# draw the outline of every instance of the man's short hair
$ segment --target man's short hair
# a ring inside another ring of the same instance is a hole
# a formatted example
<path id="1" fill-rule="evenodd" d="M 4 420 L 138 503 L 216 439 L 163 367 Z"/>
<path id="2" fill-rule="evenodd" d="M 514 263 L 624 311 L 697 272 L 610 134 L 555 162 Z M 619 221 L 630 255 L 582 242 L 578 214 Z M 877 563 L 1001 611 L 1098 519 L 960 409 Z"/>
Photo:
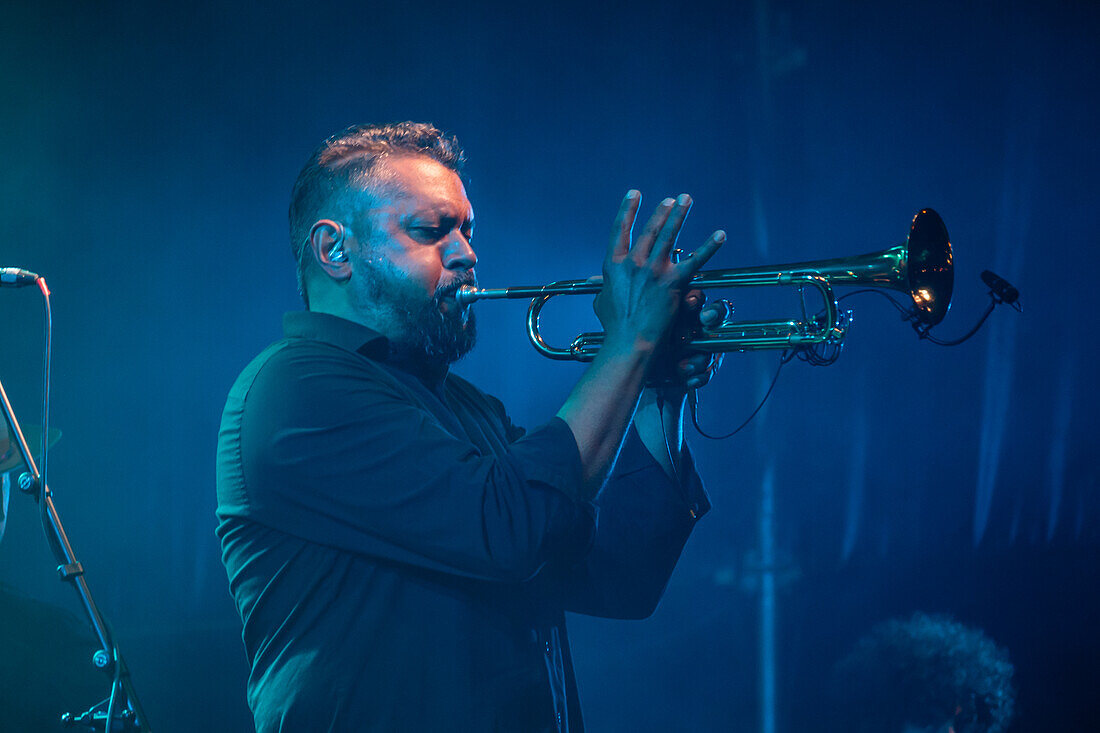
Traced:
<path id="1" fill-rule="evenodd" d="M 432 159 L 459 174 L 466 158 L 456 138 L 445 134 L 431 124 L 409 121 L 382 125 L 360 124 L 351 126 L 325 140 L 311 155 L 299 174 L 293 187 L 289 211 L 290 246 L 297 262 L 298 289 L 308 309 L 309 302 L 305 279 L 312 256 L 308 241 L 309 232 L 316 221 L 326 215 L 337 217 L 348 193 L 368 189 L 375 180 L 373 169 L 381 158 L 393 155 L 421 155 Z"/>

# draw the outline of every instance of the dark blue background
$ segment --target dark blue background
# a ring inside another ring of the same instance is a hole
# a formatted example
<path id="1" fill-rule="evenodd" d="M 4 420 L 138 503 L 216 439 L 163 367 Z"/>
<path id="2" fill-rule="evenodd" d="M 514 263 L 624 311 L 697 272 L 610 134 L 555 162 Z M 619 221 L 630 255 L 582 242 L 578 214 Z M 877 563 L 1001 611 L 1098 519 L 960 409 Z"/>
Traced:
<path id="1" fill-rule="evenodd" d="M 42 272 L 54 290 L 55 344 L 52 420 L 66 435 L 51 455 L 51 486 L 93 590 L 114 626 L 149 714 L 161 730 L 246 728 L 244 652 L 214 537 L 213 452 L 223 398 L 240 367 L 278 334 L 281 312 L 299 307 L 284 221 L 290 186 L 306 155 L 322 138 L 355 121 L 427 120 L 458 134 L 469 155 L 469 192 L 478 215 L 479 280 L 489 286 L 581 277 L 597 272 L 612 215 L 625 189 L 640 188 L 648 204 L 686 190 L 697 200 L 681 241 L 692 247 L 719 226 L 731 235 L 713 268 L 814 259 L 882 249 L 903 239 L 912 213 L 930 205 L 944 217 L 956 248 L 956 300 L 940 336 L 968 330 L 988 300 L 977 273 L 990 267 L 1021 288 L 1024 313 L 999 309 L 979 336 L 954 350 L 921 343 L 885 302 L 864 295 L 845 302 L 857 311 L 845 353 L 829 370 L 790 364 L 765 409 L 746 431 L 722 444 L 691 438 L 715 506 L 692 540 L 656 615 L 643 623 L 572 619 L 575 654 L 588 723 L 594 731 L 745 730 L 758 726 L 758 601 L 751 572 L 761 486 L 771 475 L 784 577 L 778 608 L 779 731 L 812 730 L 828 668 L 871 624 L 919 609 L 950 613 L 1007 646 L 1018 669 L 1020 730 L 1085 729 L 1100 721 L 1095 701 L 1100 523 L 1092 295 L 1096 277 L 1098 14 L 1093 3 L 869 3 L 762 0 L 741 4 L 293 4 L 36 3 L 8 10 L 0 36 L 0 263 Z M 582 368 L 542 361 L 525 342 L 520 304 L 482 304 L 480 346 L 456 370 L 501 397 L 519 423 L 539 423 L 554 412 Z M 3 292 L 0 374 L 25 424 L 39 423 L 41 315 L 34 290 Z M 55 577 L 29 498 L 13 495 L 7 535 L 0 546 L 0 580 L 31 596 L 76 611 L 76 603 Z M 733 356 L 703 396 L 702 421 L 715 432 L 738 425 L 764 393 L 778 356 Z M 732 294 L 745 317 L 796 312 L 793 295 L 744 291 Z M 557 337 L 593 325 L 587 301 L 549 307 Z"/>

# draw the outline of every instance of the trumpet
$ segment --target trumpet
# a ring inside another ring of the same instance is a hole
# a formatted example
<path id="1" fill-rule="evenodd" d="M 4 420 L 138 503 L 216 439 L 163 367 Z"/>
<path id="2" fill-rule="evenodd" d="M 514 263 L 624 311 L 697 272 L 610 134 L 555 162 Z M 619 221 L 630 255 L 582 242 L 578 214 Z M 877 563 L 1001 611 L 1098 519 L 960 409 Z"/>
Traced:
<path id="1" fill-rule="evenodd" d="M 890 288 L 907 294 L 912 302 L 911 317 L 925 330 L 941 322 L 949 310 L 953 286 L 952 250 L 945 224 L 936 211 L 926 208 L 914 215 L 906 242 L 880 251 L 849 257 L 773 265 L 696 272 L 687 286 L 691 289 L 779 286 L 816 289 L 824 301 L 824 312 L 810 318 L 778 320 L 726 321 L 712 330 L 695 329 L 680 338 L 683 348 L 712 353 L 801 348 L 818 344 L 842 344 L 848 329 L 848 314 L 840 311 L 833 289 L 834 285 Z M 465 285 L 456 292 L 456 300 L 463 305 L 487 299 L 530 299 L 527 317 L 527 334 L 534 348 L 543 356 L 557 360 L 592 361 L 604 340 L 603 332 L 580 333 L 567 348 L 548 345 L 538 328 L 541 311 L 552 297 L 598 293 L 603 285 L 590 279 L 556 282 L 541 286 L 517 286 L 502 288 L 478 288 Z"/>

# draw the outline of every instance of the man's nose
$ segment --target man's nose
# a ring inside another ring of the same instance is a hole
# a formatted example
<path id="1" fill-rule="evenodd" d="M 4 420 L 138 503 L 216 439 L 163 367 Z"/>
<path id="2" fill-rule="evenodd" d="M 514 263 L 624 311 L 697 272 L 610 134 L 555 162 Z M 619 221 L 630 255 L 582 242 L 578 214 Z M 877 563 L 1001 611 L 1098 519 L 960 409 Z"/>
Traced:
<path id="1" fill-rule="evenodd" d="M 443 254 L 443 264 L 445 268 L 452 270 L 470 270 L 474 268 L 477 262 L 477 256 L 465 235 L 457 234 L 445 244 Z"/>

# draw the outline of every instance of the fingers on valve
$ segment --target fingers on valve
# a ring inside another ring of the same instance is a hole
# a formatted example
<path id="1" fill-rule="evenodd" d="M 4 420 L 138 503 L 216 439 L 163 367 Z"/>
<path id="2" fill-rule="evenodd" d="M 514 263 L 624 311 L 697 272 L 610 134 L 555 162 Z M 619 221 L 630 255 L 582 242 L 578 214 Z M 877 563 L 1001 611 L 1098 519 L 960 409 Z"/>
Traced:
<path id="1" fill-rule="evenodd" d="M 700 313 L 700 320 L 705 328 L 712 328 L 719 327 L 729 322 L 732 317 L 734 310 L 732 303 L 727 299 L 723 298 L 708 304 Z"/>
<path id="2" fill-rule="evenodd" d="M 722 362 L 722 354 L 697 353 L 681 360 L 678 364 L 679 374 L 685 385 L 690 388 L 696 388 L 706 385 L 717 371 Z"/>
<path id="3" fill-rule="evenodd" d="M 700 289 L 690 289 L 684 296 L 683 302 L 685 307 L 692 313 L 700 313 L 706 301 L 706 295 L 704 291 Z"/>
<path id="4" fill-rule="evenodd" d="M 710 355 L 705 353 L 695 353 L 680 360 L 678 366 L 680 373 L 685 376 L 703 373 L 709 368 L 710 359 Z"/>

